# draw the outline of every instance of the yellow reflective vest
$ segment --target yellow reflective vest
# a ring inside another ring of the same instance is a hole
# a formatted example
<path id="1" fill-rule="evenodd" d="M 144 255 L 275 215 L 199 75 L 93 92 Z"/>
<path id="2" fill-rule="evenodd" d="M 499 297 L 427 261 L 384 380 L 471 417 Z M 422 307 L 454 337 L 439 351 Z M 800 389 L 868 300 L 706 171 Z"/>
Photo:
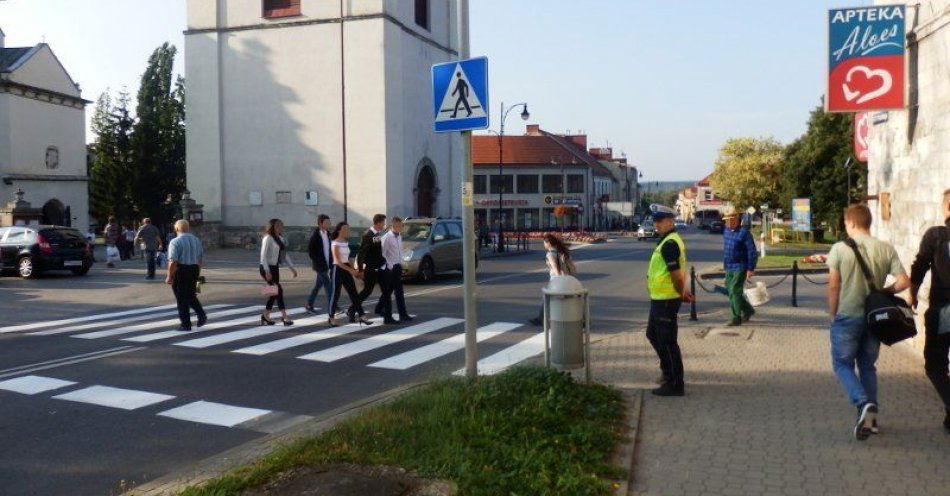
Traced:
<path id="1" fill-rule="evenodd" d="M 677 299 L 681 297 L 680 293 L 676 290 L 669 270 L 662 254 L 662 248 L 666 243 L 673 242 L 679 246 L 680 252 L 679 258 L 680 270 L 685 270 L 686 266 L 686 251 L 684 242 L 677 232 L 674 231 L 666 236 L 664 240 L 657 245 L 651 257 L 648 269 L 648 289 L 651 300 L 664 300 Z"/>

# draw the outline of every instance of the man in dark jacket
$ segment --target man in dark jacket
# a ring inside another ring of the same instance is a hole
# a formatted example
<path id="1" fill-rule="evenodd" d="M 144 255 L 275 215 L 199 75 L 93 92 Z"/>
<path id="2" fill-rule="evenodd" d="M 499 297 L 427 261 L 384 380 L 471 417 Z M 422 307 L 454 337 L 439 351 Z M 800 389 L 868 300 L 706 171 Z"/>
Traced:
<path id="1" fill-rule="evenodd" d="M 330 225 L 330 218 L 326 215 L 322 214 L 318 216 L 317 227 L 310 237 L 308 245 L 308 253 L 312 263 L 312 268 L 316 273 L 316 278 L 310 292 L 305 308 L 307 312 L 317 313 L 313 305 L 320 289 L 324 288 L 327 295 L 327 312 L 331 307 L 332 290 L 329 269 L 333 264 L 329 231 Z"/>
<path id="2" fill-rule="evenodd" d="M 376 214 L 373 218 L 373 226 L 363 234 L 357 258 L 357 269 L 364 273 L 363 282 L 363 288 L 359 295 L 360 301 L 366 301 L 373 291 L 378 280 L 385 285 L 385 280 L 379 279 L 379 272 L 385 268 L 385 260 L 382 254 L 381 240 L 386 219 L 385 214 Z M 382 315 L 383 310 L 379 301 L 374 309 L 377 315 Z"/>
<path id="3" fill-rule="evenodd" d="M 757 251 L 752 235 L 746 227 L 741 226 L 737 213 L 733 207 L 726 207 L 723 216 L 726 226 L 723 234 L 725 282 L 728 292 L 732 316 L 728 326 L 738 326 L 750 319 L 755 312 L 753 308 L 745 298 L 744 291 L 745 281 L 754 274 L 758 257 Z"/>
<path id="4" fill-rule="evenodd" d="M 918 293 L 927 272 L 931 271 L 931 277 L 928 306 L 925 316 L 925 325 L 926 331 L 924 352 L 926 373 L 943 402 L 945 409 L 944 428 L 950 433 L 950 376 L 948 376 L 948 353 L 950 353 L 950 188 L 943 193 L 942 209 L 946 225 L 932 227 L 926 231 L 911 270 L 911 304 L 916 308 Z"/>

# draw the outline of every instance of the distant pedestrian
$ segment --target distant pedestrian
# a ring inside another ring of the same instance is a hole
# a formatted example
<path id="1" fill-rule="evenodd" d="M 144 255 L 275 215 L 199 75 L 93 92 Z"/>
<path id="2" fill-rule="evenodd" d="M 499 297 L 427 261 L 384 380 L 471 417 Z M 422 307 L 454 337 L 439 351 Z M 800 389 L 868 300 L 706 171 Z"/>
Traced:
<path id="1" fill-rule="evenodd" d="M 693 296 L 686 286 L 686 245 L 675 229 L 675 213 L 672 209 L 662 206 L 654 206 L 653 219 L 655 228 L 660 239 L 649 261 L 647 277 L 648 290 L 651 302 L 646 335 L 658 356 L 662 373 L 661 385 L 651 393 L 658 396 L 683 396 L 685 392 L 684 370 L 680 348 L 678 344 L 678 313 L 682 303 L 693 301 Z"/>
<path id="2" fill-rule="evenodd" d="M 134 243 L 136 232 L 131 226 L 128 226 L 123 229 L 122 234 L 124 250 L 125 251 L 124 255 L 126 260 L 131 259 L 134 255 Z"/>
<path id="3" fill-rule="evenodd" d="M 381 242 L 386 219 L 385 214 L 376 214 L 373 218 L 373 226 L 363 234 L 357 258 L 357 268 L 363 275 L 363 288 L 360 293 L 360 302 L 366 301 L 372 294 L 380 274 L 386 264 L 382 255 Z M 377 315 L 383 316 L 381 305 L 378 301 L 374 311 Z"/>
<path id="4" fill-rule="evenodd" d="M 144 218 L 142 225 L 134 237 L 134 242 L 140 242 L 143 246 L 142 252 L 146 261 L 147 271 L 146 279 L 152 280 L 155 279 L 156 263 L 156 252 L 162 248 L 161 234 L 156 226 L 153 225 L 150 218 Z"/>
<path id="5" fill-rule="evenodd" d="M 571 258 L 570 251 L 566 244 L 557 236 L 552 233 L 546 233 L 543 237 L 543 244 L 546 250 L 545 260 L 549 275 L 549 279 L 558 276 L 567 275 L 574 276 L 576 272 L 574 264 Z M 544 308 L 543 304 L 538 316 L 528 321 L 532 324 L 537 326 L 542 324 Z"/>
<path id="6" fill-rule="evenodd" d="M 118 248 L 121 238 L 121 232 L 114 216 L 109 216 L 107 224 L 104 228 L 103 233 L 104 243 L 106 247 L 107 263 L 107 267 L 114 268 L 115 266 L 114 262 L 122 258 Z"/>
<path id="7" fill-rule="evenodd" d="M 275 321 L 269 318 L 275 302 L 281 314 L 281 320 L 284 326 L 289 326 L 293 325 L 286 311 L 283 288 L 280 282 L 279 265 L 286 265 L 295 279 L 298 275 L 286 247 L 286 242 L 283 237 L 284 227 L 283 222 L 279 219 L 274 218 L 269 220 L 264 228 L 261 246 L 260 263 L 259 271 L 267 284 L 277 287 L 276 294 L 269 296 L 261 316 L 262 325 L 274 325 Z"/>
<path id="8" fill-rule="evenodd" d="M 322 214 L 318 216 L 317 226 L 311 235 L 308 245 L 308 253 L 312 263 L 312 268 L 316 273 L 316 278 L 310 292 L 305 308 L 308 313 L 316 313 L 314 306 L 315 300 L 322 287 L 327 295 L 327 312 L 331 307 L 332 285 L 329 273 L 333 262 L 331 250 L 330 227 L 330 217 Z"/>
<path id="9" fill-rule="evenodd" d="M 945 410 L 944 427 L 950 433 L 950 380 L 948 362 L 948 353 L 950 353 L 950 247 L 950 192 L 950 188 L 943 193 L 942 212 L 945 220 L 943 226 L 930 227 L 924 235 L 916 258 L 911 269 L 911 304 L 916 308 L 918 293 L 927 272 L 931 273 L 928 307 L 924 315 L 926 329 L 924 352 L 926 373 L 943 402 Z"/>
<path id="10" fill-rule="evenodd" d="M 737 212 L 733 207 L 726 207 L 723 214 L 723 218 L 726 225 L 723 236 L 724 246 L 723 250 L 725 277 L 725 283 L 728 293 L 732 318 L 726 326 L 739 326 L 750 319 L 756 312 L 745 297 L 744 286 L 747 279 L 753 276 L 757 264 L 758 256 L 754 240 L 748 228 L 741 225 Z"/>
<path id="11" fill-rule="evenodd" d="M 334 290 L 329 311 L 328 324 L 334 327 L 341 324 L 334 318 L 339 310 L 339 300 L 341 292 L 341 288 L 345 289 L 351 301 L 351 305 L 346 312 L 351 323 L 358 321 L 362 324 L 371 325 L 372 321 L 366 318 L 362 305 L 362 301 L 356 289 L 354 278 L 363 278 L 363 274 L 351 265 L 350 258 L 350 250 L 348 242 L 349 226 L 346 222 L 340 222 L 336 226 L 331 236 L 333 242 L 331 246 L 333 261 L 331 276 Z"/>
<path id="12" fill-rule="evenodd" d="M 185 331 L 191 331 L 190 309 L 194 310 L 197 317 L 197 327 L 202 327 L 207 322 L 207 316 L 197 297 L 196 290 L 201 266 L 203 262 L 203 249 L 200 240 L 189 232 L 190 226 L 186 220 L 178 220 L 173 227 L 178 234 L 171 242 L 168 247 L 168 269 L 165 283 L 172 286 L 176 300 L 181 324 L 178 330 Z"/>
<path id="13" fill-rule="evenodd" d="M 866 205 L 853 205 L 845 211 L 845 227 L 850 240 L 834 244 L 828 256 L 829 280 L 827 297 L 829 314 L 833 317 L 830 329 L 831 354 L 834 372 L 857 410 L 857 418 L 853 431 L 854 438 L 864 440 L 877 431 L 878 399 L 878 387 L 875 363 L 879 355 L 880 341 L 868 331 L 865 314 L 865 300 L 870 292 L 870 287 L 858 261 L 858 252 L 867 266 L 874 280 L 874 286 L 888 292 L 897 293 L 909 287 L 909 279 L 892 245 L 869 236 L 873 216 Z M 884 288 L 887 275 L 897 278 L 892 286 Z"/>
<path id="14" fill-rule="evenodd" d="M 403 220 L 397 216 L 392 218 L 390 228 L 383 236 L 381 242 L 381 248 L 385 263 L 381 276 L 382 295 L 380 301 L 385 324 L 394 324 L 413 320 L 406 308 L 402 278 L 403 273 L 402 266 L 402 243 L 401 232 L 403 228 Z M 392 297 L 395 298 L 399 321 L 392 319 Z"/>

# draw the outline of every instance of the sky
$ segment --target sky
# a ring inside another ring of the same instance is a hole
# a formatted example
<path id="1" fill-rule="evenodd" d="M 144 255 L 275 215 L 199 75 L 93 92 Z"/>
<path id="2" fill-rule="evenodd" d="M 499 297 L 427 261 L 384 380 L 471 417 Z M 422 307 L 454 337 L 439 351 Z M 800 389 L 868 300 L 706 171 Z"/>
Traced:
<path id="1" fill-rule="evenodd" d="M 698 180 L 711 172 L 719 148 L 728 137 L 773 137 L 786 144 L 804 132 L 808 115 L 824 93 L 826 38 L 826 8 L 869 4 L 870 0 L 678 0 L 471 0 L 471 55 L 489 57 L 492 129 L 498 130 L 498 104 L 528 102 L 531 120 L 550 132 L 587 133 L 590 146 L 612 146 L 618 156 L 622 152 L 644 173 L 643 181 Z M 166 40 L 182 49 L 186 0 L 0 0 L 0 26 L 7 35 L 7 46 L 27 46 L 45 40 L 82 88 L 85 99 L 94 100 L 105 90 L 126 88 L 134 95 L 149 54 Z M 506 134 L 523 134 L 525 123 L 513 111 L 506 123 Z M 181 52 L 176 66 L 182 68 Z"/>

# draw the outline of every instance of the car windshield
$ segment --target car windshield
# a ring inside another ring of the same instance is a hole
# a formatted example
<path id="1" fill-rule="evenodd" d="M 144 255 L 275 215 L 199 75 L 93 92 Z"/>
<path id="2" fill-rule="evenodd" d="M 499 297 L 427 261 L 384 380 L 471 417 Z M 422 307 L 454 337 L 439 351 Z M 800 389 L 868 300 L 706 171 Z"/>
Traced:
<path id="1" fill-rule="evenodd" d="M 432 228 L 432 224 L 413 223 L 411 224 L 405 224 L 405 226 L 402 235 L 403 240 L 408 241 L 424 241 L 429 239 Z"/>

